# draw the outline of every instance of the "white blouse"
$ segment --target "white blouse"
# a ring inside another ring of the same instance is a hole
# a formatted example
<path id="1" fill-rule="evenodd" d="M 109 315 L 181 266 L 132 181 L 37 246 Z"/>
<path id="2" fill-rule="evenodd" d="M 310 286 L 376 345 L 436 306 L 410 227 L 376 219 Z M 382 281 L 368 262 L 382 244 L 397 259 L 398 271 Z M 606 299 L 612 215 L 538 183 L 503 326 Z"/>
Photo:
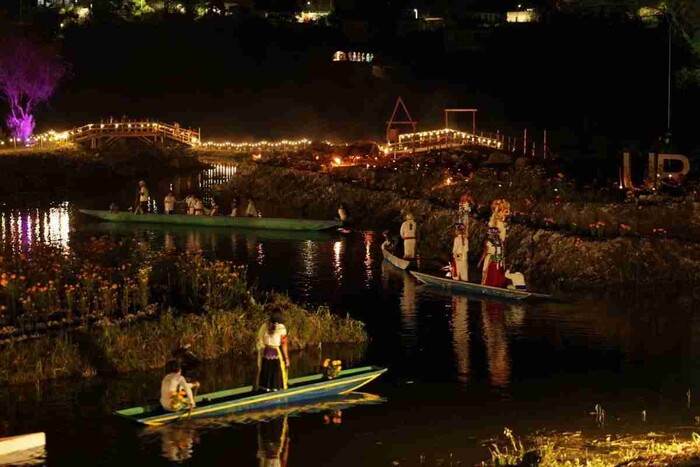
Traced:
<path id="1" fill-rule="evenodd" d="M 282 342 L 282 338 L 287 335 L 287 331 L 285 326 L 283 324 L 277 323 L 274 331 L 271 335 L 266 329 L 262 337 L 262 342 L 264 346 L 275 347 L 280 347 Z M 266 322 L 263 326 L 267 328 L 268 324 Z"/>

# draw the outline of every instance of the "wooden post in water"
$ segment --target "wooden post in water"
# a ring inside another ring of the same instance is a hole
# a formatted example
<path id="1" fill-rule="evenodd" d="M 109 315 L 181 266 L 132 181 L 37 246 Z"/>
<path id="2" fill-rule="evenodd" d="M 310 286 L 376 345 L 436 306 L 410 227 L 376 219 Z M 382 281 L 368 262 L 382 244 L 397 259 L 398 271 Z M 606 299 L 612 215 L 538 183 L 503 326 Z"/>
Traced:
<path id="1" fill-rule="evenodd" d="M 543 138 L 543 158 L 547 159 L 547 131 L 548 130 L 544 129 Z"/>
<path id="2" fill-rule="evenodd" d="M 527 155 L 527 130 L 525 127 L 523 134 L 523 155 Z"/>

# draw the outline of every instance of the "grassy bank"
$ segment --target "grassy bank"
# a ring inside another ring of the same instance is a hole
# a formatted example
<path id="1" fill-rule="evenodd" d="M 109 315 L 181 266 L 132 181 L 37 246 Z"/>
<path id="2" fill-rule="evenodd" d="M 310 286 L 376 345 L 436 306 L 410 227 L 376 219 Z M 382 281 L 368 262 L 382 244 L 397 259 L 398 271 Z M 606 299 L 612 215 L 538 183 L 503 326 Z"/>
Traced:
<path id="1" fill-rule="evenodd" d="M 613 237 L 541 227 L 533 224 L 512 222 L 508 230 L 507 260 L 518 262 L 531 283 L 547 286 L 554 285 L 571 288 L 647 283 L 697 283 L 700 279 L 697 272 L 700 268 L 700 243 L 662 236 L 618 235 Z M 425 257 L 437 257 L 444 261 L 449 259 L 457 204 L 449 205 L 443 197 L 436 195 L 443 189 L 457 190 L 451 187 L 441 188 L 422 198 L 402 195 L 396 190 L 380 189 L 371 184 L 347 182 L 330 173 L 319 173 L 265 165 L 239 168 L 239 175 L 221 189 L 223 200 L 234 196 L 253 196 L 267 216 L 322 218 L 333 218 L 341 201 L 349 206 L 350 215 L 356 226 L 380 229 L 389 228 L 396 233 L 405 213 L 410 212 L 417 216 L 420 231 L 419 252 Z M 488 211 L 481 200 L 482 208 L 470 226 L 470 259 L 475 264 L 481 255 L 485 240 Z M 581 211 L 575 204 L 571 204 L 571 211 Z"/>
<path id="2" fill-rule="evenodd" d="M 77 146 L 68 145 L 63 147 L 48 148 L 3 149 L 0 153 L 0 194 L 8 194 L 31 191 L 50 192 L 80 188 L 85 183 L 99 181 L 110 185 L 118 185 L 122 179 L 139 177 L 148 172 L 162 173 L 200 169 L 205 167 L 194 155 L 185 151 L 167 151 L 163 152 L 147 148 L 133 147 L 116 147 L 102 153 L 89 152 Z"/>
<path id="3" fill-rule="evenodd" d="M 244 268 L 227 261 L 211 261 L 198 254 L 173 254 L 153 250 L 136 239 L 125 239 L 116 243 L 106 238 L 95 238 L 70 250 L 38 245 L 27 255 L 7 251 L 0 261 L 0 382 L 13 384 L 71 375 L 93 376 L 98 373 L 118 373 L 162 367 L 175 349 L 189 346 L 199 359 L 212 359 L 229 353 L 246 354 L 253 350 L 255 333 L 273 309 L 281 310 L 291 334 L 290 344 L 293 349 L 324 343 L 358 343 L 366 341 L 367 337 L 360 322 L 335 316 L 326 308 L 308 311 L 294 304 L 286 297 L 278 295 L 253 295 L 247 285 Z"/>
<path id="4" fill-rule="evenodd" d="M 253 354 L 255 347 L 255 334 L 273 308 L 283 311 L 290 336 L 290 348 L 296 350 L 323 343 L 358 344 L 366 341 L 367 336 L 360 321 L 338 317 L 325 308 L 310 311 L 295 305 L 285 296 L 273 295 L 267 303 L 231 310 L 217 310 L 204 314 L 178 314 L 172 310 L 165 310 L 154 319 L 141 321 L 127 326 L 109 325 L 75 331 L 24 341 L 17 341 L 6 344 L 0 352 L 0 383 L 16 384 L 60 377 L 75 376 L 91 377 L 97 374 L 121 373 L 162 368 L 174 350 L 188 345 L 195 355 L 202 360 L 209 360 L 231 353 L 244 356 Z"/>
<path id="5" fill-rule="evenodd" d="M 572 467 L 661 466 L 672 466 L 681 467 L 698 465 L 700 461 L 700 435 L 694 432 L 676 435 L 649 433 L 645 435 L 615 436 L 608 435 L 602 438 L 584 436 L 581 432 L 569 433 L 553 433 L 535 436 L 525 440 L 516 439 L 512 432 L 506 428 L 502 438 L 490 443 L 491 460 L 482 464 L 502 467 L 509 466 Z"/>

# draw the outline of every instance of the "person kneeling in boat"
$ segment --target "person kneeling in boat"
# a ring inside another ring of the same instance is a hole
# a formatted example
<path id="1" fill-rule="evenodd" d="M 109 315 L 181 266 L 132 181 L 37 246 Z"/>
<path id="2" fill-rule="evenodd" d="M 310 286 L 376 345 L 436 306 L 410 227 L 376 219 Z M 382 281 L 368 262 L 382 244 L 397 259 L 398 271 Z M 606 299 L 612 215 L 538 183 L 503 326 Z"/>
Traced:
<path id="1" fill-rule="evenodd" d="M 166 368 L 168 372 L 163 379 L 161 385 L 161 394 L 160 403 L 164 410 L 173 412 L 188 408 L 190 409 L 196 406 L 192 390 L 199 387 L 199 383 L 196 381 L 189 383 L 182 374 L 182 368 L 179 360 L 170 360 L 167 364 Z"/>
<path id="2" fill-rule="evenodd" d="M 289 364 L 289 358 L 287 340 L 287 330 L 283 323 L 282 311 L 276 310 L 271 313 L 269 320 L 259 328 L 256 346 L 258 351 L 258 372 L 257 389 L 267 392 L 287 389 L 287 371 Z"/>
<path id="3" fill-rule="evenodd" d="M 467 237 L 466 227 L 463 223 L 456 224 L 456 235 L 453 244 L 453 251 L 452 249 L 453 260 L 452 279 L 462 281 L 468 281 L 468 261 L 469 243 Z"/>
<path id="4" fill-rule="evenodd" d="M 514 269 L 515 265 L 512 266 L 512 267 L 505 271 L 505 278 L 510 282 L 507 286 L 508 289 L 519 290 L 523 290 L 523 291 L 527 290 L 524 275 L 519 272 L 511 272 L 511 269 Z"/>
<path id="5" fill-rule="evenodd" d="M 211 208 L 209 214 L 212 218 L 213 217 L 218 215 L 218 205 L 213 197 L 211 203 Z"/>
<path id="6" fill-rule="evenodd" d="M 382 249 L 387 251 L 391 253 L 393 251 L 394 247 L 394 243 L 391 237 L 389 230 L 385 230 L 383 233 L 384 241 L 381 246 Z"/>

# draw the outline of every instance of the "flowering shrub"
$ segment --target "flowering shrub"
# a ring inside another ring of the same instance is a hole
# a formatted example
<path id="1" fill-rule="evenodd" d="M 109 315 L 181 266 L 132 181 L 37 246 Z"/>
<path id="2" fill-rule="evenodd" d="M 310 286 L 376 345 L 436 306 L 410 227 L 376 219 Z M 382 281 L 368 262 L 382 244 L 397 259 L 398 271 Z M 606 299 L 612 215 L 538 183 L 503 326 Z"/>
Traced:
<path id="1" fill-rule="evenodd" d="M 322 365 L 324 377 L 327 379 L 333 379 L 339 376 L 342 369 L 342 362 L 339 360 L 332 360 L 328 358 L 324 360 Z"/>
<path id="2" fill-rule="evenodd" d="M 589 228 L 591 233 L 591 235 L 600 237 L 603 236 L 603 232 L 606 224 L 605 223 L 601 221 L 597 221 L 596 223 L 589 224 Z"/>
<path id="3" fill-rule="evenodd" d="M 137 248 L 136 242 L 124 241 L 116 243 L 104 238 L 97 238 L 83 243 L 75 250 L 46 245 L 35 245 L 30 258 L 23 254 L 10 254 L 0 257 L 0 337 L 29 333 L 48 328 L 60 328 L 78 324 L 88 324 L 104 319 L 115 320 L 152 314 L 152 303 L 184 304 L 211 309 L 232 309 L 248 302 L 244 267 L 221 261 L 209 261 L 198 255 L 187 254 L 171 256 Z M 118 258 L 127 256 L 126 251 L 132 260 L 124 263 Z M 171 281 L 172 269 L 178 280 Z"/>

